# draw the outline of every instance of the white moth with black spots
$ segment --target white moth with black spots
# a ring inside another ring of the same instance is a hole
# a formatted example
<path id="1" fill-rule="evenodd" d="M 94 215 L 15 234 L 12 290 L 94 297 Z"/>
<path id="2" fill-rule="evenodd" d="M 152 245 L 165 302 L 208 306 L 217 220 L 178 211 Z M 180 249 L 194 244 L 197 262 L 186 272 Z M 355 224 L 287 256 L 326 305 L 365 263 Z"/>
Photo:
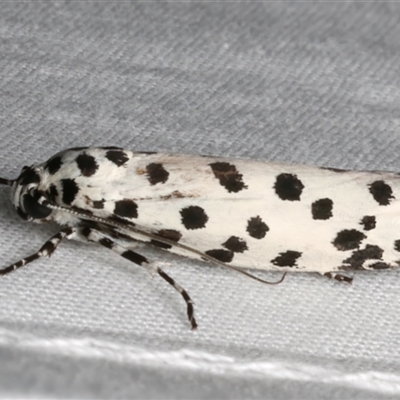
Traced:
<path id="1" fill-rule="evenodd" d="M 24 168 L 16 180 L 0 179 L 0 183 L 11 186 L 13 204 L 21 218 L 36 222 L 55 221 L 63 226 L 38 252 L 0 271 L 4 275 L 38 258 L 51 255 L 63 238 L 95 242 L 114 251 L 130 261 L 156 272 L 179 292 L 186 302 L 188 318 L 193 329 L 197 326 L 194 316 L 192 302 L 186 291 L 154 263 L 132 250 L 136 241 L 146 242 L 174 253 L 219 264 L 264 282 L 241 269 L 250 269 L 283 271 L 316 272 L 351 283 L 351 278 L 339 273 L 345 271 L 390 269 L 400 266 L 400 178 L 398 174 L 383 172 L 361 172 L 221 158 L 150 153 L 136 153 L 113 147 L 103 148 L 81 148 L 69 149 L 54 156 L 45 163 Z"/>

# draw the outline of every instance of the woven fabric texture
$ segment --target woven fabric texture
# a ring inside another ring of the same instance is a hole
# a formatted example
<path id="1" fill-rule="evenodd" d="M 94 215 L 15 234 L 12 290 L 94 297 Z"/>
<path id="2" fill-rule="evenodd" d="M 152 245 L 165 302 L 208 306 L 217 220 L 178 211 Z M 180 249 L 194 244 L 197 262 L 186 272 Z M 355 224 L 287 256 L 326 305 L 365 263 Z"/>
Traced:
<path id="1" fill-rule="evenodd" d="M 186 2 L 182 3 L 87 2 L 34 2 L 2 2 L 0 16 L 0 176 L 15 178 L 23 165 L 41 162 L 64 148 L 82 146 L 118 146 L 133 150 L 219 155 L 362 170 L 400 170 L 400 46 L 400 5 L 395 3 Z M 165 263 L 165 268 L 194 298 L 199 330 L 190 332 L 181 298 L 164 282 L 100 247 L 73 242 L 63 243 L 50 260 L 39 261 L 0 280 L 0 396 L 70 398 L 222 398 L 241 399 L 400 398 L 399 272 L 356 273 L 353 285 L 342 285 L 312 274 L 289 274 L 282 285 L 266 286 L 229 271 L 214 266 L 143 248 L 148 257 Z M 27 224 L 16 215 L 9 200 L 8 187 L 1 190 L 0 255 L 5 266 L 37 250 L 58 227 Z M 261 273 L 261 277 L 274 280 L 278 275 Z"/>

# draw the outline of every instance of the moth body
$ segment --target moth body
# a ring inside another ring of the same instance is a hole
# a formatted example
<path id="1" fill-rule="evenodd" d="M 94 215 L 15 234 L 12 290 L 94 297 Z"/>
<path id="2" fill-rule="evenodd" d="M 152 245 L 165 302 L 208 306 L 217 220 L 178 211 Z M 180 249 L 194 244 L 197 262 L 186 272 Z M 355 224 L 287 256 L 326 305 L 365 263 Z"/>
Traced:
<path id="1" fill-rule="evenodd" d="M 21 217 L 34 222 L 55 221 L 64 227 L 51 241 L 41 254 L 49 255 L 64 237 L 92 241 L 111 249 L 133 262 L 150 268 L 152 264 L 141 255 L 122 247 L 121 240 L 125 243 L 142 241 L 180 255 L 213 262 L 233 268 L 283 271 L 317 272 L 331 276 L 334 271 L 375 270 L 399 267 L 400 261 L 400 178 L 398 174 L 383 172 L 361 172 L 292 165 L 271 164 L 266 162 L 225 158 L 149 153 L 135 153 L 114 147 L 70 149 L 57 154 L 44 163 L 23 169 L 19 177 L 12 181 L 2 179 L 1 183 L 9 184 L 12 189 L 12 203 Z M 182 294 L 188 306 L 188 315 L 194 328 L 195 322 L 190 298 L 184 290 L 161 270 L 155 270 Z M 17 263 L 2 271 L 11 272 Z"/>

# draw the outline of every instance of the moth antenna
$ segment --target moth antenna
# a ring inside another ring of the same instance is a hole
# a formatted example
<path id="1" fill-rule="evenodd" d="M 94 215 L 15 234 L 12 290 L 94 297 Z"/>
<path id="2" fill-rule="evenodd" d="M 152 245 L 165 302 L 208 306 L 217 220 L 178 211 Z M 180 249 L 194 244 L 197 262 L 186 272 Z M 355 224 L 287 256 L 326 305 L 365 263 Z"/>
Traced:
<path id="1" fill-rule="evenodd" d="M 207 254 L 193 248 L 148 232 L 143 229 L 135 227 L 128 227 L 113 221 L 106 220 L 102 218 L 84 214 L 78 211 L 61 206 L 50 205 L 45 199 L 39 199 L 39 203 L 43 204 L 52 209 L 57 210 L 64 211 L 84 219 L 98 222 L 106 225 L 115 227 L 123 231 L 133 232 L 146 237 L 172 246 L 177 247 L 197 255 L 201 257 L 202 259 L 235 271 L 259 282 L 266 284 L 273 285 L 281 283 L 284 279 L 287 273 L 286 271 L 279 280 L 273 282 L 262 279 L 237 267 L 225 263 Z"/>
<path id="2" fill-rule="evenodd" d="M 15 180 L 11 180 L 3 178 L 0 177 L 0 183 L 1 185 L 5 185 L 12 186 L 12 185 L 14 181 Z"/>

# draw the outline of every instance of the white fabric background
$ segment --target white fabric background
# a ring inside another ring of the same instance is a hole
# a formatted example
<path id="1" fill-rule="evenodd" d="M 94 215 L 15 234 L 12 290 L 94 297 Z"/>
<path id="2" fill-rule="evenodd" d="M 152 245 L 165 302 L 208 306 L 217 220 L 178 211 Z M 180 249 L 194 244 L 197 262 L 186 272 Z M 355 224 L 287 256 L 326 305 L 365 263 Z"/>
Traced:
<path id="1" fill-rule="evenodd" d="M 15 178 L 23 165 L 41 162 L 63 148 L 90 145 L 117 145 L 128 149 L 231 156 L 345 168 L 400 171 L 400 5 L 395 3 L 189 3 L 2 2 L 0 14 L 0 152 L 1 176 Z M 292 274 L 280 286 L 266 286 L 223 269 L 149 250 L 150 258 L 168 263 L 166 270 L 188 290 L 195 302 L 199 330 L 190 332 L 182 300 L 167 284 L 101 248 L 67 241 L 49 260 L 40 261 L 0 280 L 0 397 L 209 398 L 289 399 L 400 398 L 399 272 L 358 273 L 352 286 L 342 285 L 314 275 Z M 6 187 L 0 191 L 0 263 L 5 266 L 35 251 L 58 228 L 27 224 L 14 213 Z M 263 274 L 264 278 L 277 279 L 277 275 Z"/>

